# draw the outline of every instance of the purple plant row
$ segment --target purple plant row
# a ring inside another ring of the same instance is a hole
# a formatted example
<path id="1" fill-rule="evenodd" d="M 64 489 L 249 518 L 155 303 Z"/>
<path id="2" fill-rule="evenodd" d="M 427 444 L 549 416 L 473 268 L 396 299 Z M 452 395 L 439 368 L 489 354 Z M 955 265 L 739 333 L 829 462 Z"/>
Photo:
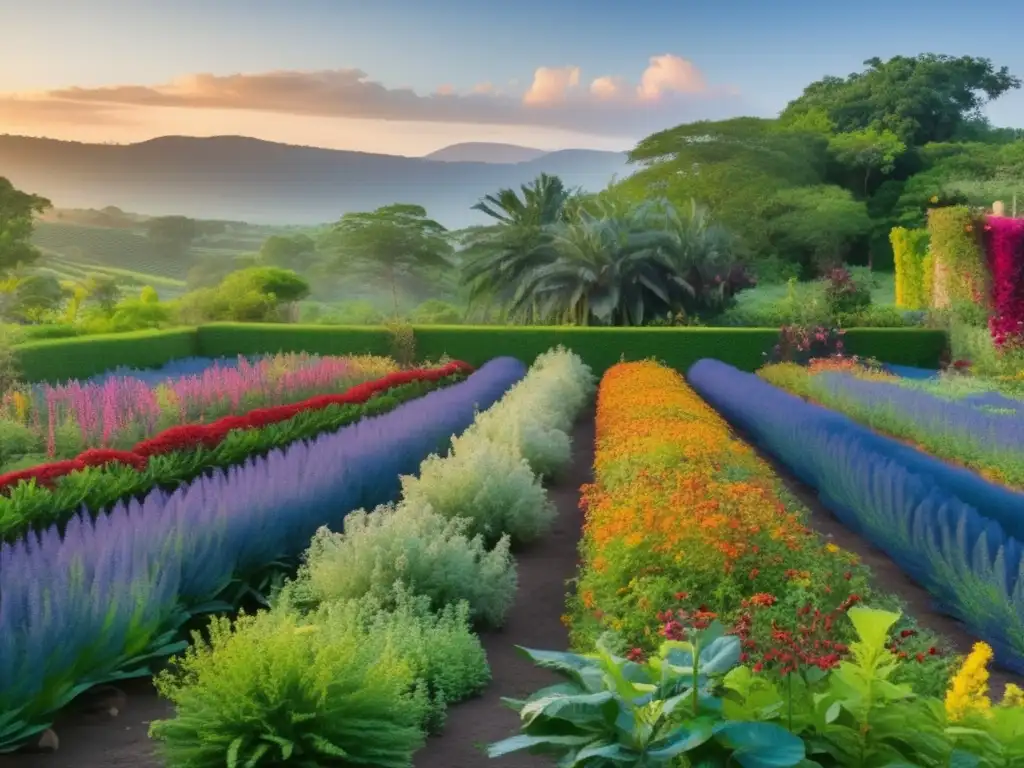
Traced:
<path id="1" fill-rule="evenodd" d="M 93 522 L 85 514 L 75 517 L 61 540 L 56 529 L 0 549 L 0 726 L 6 715 L 22 708 L 21 717 L 33 723 L 48 723 L 53 713 L 85 686 L 101 683 L 132 669 L 133 661 L 151 653 L 192 614 L 200 611 L 235 580 L 300 555 L 320 525 L 336 527 L 350 510 L 386 503 L 399 493 L 399 475 L 414 473 L 425 456 L 446 449 L 449 438 L 469 427 L 478 411 L 489 407 L 527 373 L 524 364 L 509 357 L 490 361 L 464 381 L 312 441 L 299 443 L 225 472 L 198 479 L 171 493 L 153 492 L 143 501 L 120 506 Z M 0 751 L 5 747 L 0 727 Z"/>
<path id="2" fill-rule="evenodd" d="M 1024 453 L 1024 409 L 1010 413 L 999 413 L 983 410 L 978 406 L 991 405 L 997 402 L 989 398 L 962 400 L 945 399 L 920 390 L 882 381 L 862 379 L 842 372 L 824 372 L 813 377 L 814 385 L 820 387 L 831 396 L 873 408 L 885 409 L 901 420 L 911 421 L 933 434 L 967 438 L 976 443 L 988 443 L 991 448 Z"/>
<path id="3" fill-rule="evenodd" d="M 731 423 L 789 468 L 799 479 L 817 490 L 823 502 L 842 522 L 886 552 L 905 573 L 931 592 L 941 609 L 963 621 L 979 637 L 994 646 L 997 664 L 1024 674 L 1024 500 L 1024 495 L 988 482 L 973 472 L 943 463 L 929 455 L 880 434 L 842 414 L 805 401 L 762 380 L 716 360 L 700 360 L 691 367 L 686 378 L 693 388 Z"/>

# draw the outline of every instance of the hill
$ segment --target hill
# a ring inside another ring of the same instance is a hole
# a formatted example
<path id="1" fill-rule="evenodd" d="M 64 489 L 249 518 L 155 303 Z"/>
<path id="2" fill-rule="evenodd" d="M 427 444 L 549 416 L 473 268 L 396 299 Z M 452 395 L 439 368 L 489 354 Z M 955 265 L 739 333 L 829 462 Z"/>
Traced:
<path id="1" fill-rule="evenodd" d="M 424 159 L 446 162 L 479 162 L 497 164 L 510 164 L 534 161 L 550 153 L 544 150 L 508 144 L 480 142 L 471 142 L 451 145 L 424 156 Z"/>
<path id="2" fill-rule="evenodd" d="M 164 137 L 132 145 L 100 145 L 15 136 L 0 136 L 0 173 L 21 189 L 48 196 L 59 208 L 101 208 L 112 206 L 149 215 L 177 214 L 202 219 L 238 220 L 261 224 L 314 224 L 334 220 L 345 212 L 371 209 L 394 202 L 423 204 L 433 216 L 452 229 L 482 222 L 483 218 L 469 208 L 484 195 L 509 186 L 517 187 L 543 172 L 560 175 L 567 184 L 595 191 L 629 170 L 624 153 L 572 149 L 548 153 L 532 160 L 515 163 L 454 162 L 286 145 L 243 137 Z"/>

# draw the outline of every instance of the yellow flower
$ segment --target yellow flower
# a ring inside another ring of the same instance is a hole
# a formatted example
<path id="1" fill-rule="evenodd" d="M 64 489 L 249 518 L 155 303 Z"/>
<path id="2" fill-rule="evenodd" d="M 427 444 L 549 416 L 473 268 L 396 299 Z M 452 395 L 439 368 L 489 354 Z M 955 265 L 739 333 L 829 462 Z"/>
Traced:
<path id="1" fill-rule="evenodd" d="M 979 642 L 973 646 L 972 650 L 951 682 L 945 700 L 945 707 L 948 719 L 955 722 L 971 714 L 987 714 L 992 706 L 988 694 L 988 676 L 987 665 L 993 657 L 992 648 L 985 643 Z"/>
<path id="2" fill-rule="evenodd" d="M 825 546 L 826 551 L 832 554 L 836 554 L 840 552 L 840 548 L 833 543 L 827 543 Z"/>
<path id="3" fill-rule="evenodd" d="M 1008 683 L 1005 687 L 1001 706 L 1008 707 L 1019 707 L 1024 706 L 1024 691 L 1018 686 L 1012 683 Z"/>
<path id="4" fill-rule="evenodd" d="M 935 203 L 939 202 L 939 198 L 937 195 L 934 195 L 930 198 L 930 202 Z"/>

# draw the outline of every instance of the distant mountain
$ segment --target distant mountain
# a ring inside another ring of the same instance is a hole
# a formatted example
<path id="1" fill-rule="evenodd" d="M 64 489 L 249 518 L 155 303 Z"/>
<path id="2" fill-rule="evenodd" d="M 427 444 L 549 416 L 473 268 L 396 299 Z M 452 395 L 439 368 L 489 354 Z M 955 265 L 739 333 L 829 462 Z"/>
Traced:
<path id="1" fill-rule="evenodd" d="M 427 155 L 424 159 L 446 162 L 477 162 L 497 164 L 511 164 L 534 161 L 549 153 L 544 150 L 507 144 L 480 142 L 472 142 L 450 145 Z"/>
<path id="2" fill-rule="evenodd" d="M 596 192 L 616 176 L 626 176 L 630 170 L 624 154 L 589 150 L 568 150 L 546 153 L 532 160 L 514 163 L 445 161 L 287 145 L 234 136 L 204 138 L 169 136 L 131 145 L 88 144 L 15 136 L 0 136 L 0 175 L 8 178 L 16 187 L 48 197 L 57 207 L 101 209 L 109 205 L 148 215 L 176 214 L 205 219 L 239 220 L 257 224 L 313 224 L 331 221 L 350 211 L 368 210 L 395 202 L 420 204 L 447 227 L 458 228 L 485 220 L 470 207 L 484 195 L 529 182 L 542 172 L 559 176 L 568 184 Z"/>

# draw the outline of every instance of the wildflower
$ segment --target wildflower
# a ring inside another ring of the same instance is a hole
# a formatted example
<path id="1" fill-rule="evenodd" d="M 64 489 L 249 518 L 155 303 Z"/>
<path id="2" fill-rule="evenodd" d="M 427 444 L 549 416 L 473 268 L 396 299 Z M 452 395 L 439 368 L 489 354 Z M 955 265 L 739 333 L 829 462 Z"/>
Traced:
<path id="1" fill-rule="evenodd" d="M 1008 683 L 1005 687 L 1003 697 L 1001 702 L 1001 706 L 1008 707 L 1020 707 L 1024 706 L 1024 691 L 1018 686 L 1012 683 Z"/>
<path id="2" fill-rule="evenodd" d="M 830 542 L 825 545 L 826 551 L 831 554 L 836 554 L 840 552 L 840 548 L 835 544 Z"/>

